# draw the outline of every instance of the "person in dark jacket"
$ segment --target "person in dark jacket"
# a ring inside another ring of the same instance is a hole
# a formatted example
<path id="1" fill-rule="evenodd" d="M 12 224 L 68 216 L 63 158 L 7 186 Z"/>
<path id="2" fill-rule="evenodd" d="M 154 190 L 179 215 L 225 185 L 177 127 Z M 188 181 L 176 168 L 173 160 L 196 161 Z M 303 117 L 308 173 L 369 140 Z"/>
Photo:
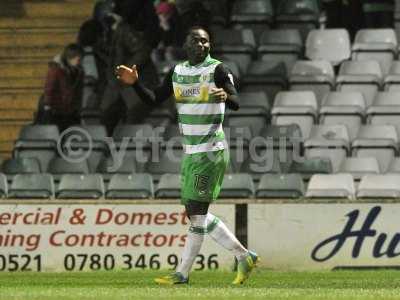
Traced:
<path id="1" fill-rule="evenodd" d="M 80 61 L 82 56 L 82 51 L 79 45 L 75 44 L 69 44 L 64 50 L 61 55 L 57 55 L 49 64 L 49 69 L 47 75 L 44 92 L 44 96 L 43 100 L 46 123 L 55 124 L 59 127 L 60 131 L 63 131 L 70 126 L 79 123 L 79 113 L 83 87 L 84 78 L 84 74 L 80 65 Z"/>
<path id="2" fill-rule="evenodd" d="M 362 0 L 362 9 L 364 14 L 365 26 L 368 28 L 389 28 L 393 27 L 393 23 L 395 4 L 393 0 Z"/>
<path id="3" fill-rule="evenodd" d="M 158 79 L 156 69 L 151 59 L 151 47 L 145 38 L 144 32 L 136 30 L 132 25 L 122 20 L 113 36 L 107 74 L 108 82 L 101 100 L 102 122 L 106 127 L 109 134 L 111 135 L 115 127 L 121 120 L 130 123 L 137 123 L 142 121 L 145 116 L 149 114 L 149 108 L 144 105 L 134 91 L 119 83 L 115 77 L 114 71 L 117 66 L 122 64 L 129 65 L 136 64 L 141 71 L 143 81 L 150 86 L 153 87 L 158 84 Z"/>

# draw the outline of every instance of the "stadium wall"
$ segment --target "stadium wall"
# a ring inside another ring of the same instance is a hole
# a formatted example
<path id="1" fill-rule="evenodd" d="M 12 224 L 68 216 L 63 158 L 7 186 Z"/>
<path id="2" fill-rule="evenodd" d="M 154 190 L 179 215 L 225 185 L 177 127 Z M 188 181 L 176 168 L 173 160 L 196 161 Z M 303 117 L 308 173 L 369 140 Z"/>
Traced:
<path id="1" fill-rule="evenodd" d="M 188 224 L 179 200 L 144 200 L 98 201 L 89 200 L 47 201 L 28 200 L 24 201 L 3 200 L 0 206 L 0 271 L 78 271 L 152 268 L 173 269 L 177 264 L 185 241 Z M 323 270 L 354 268 L 400 268 L 400 231 L 398 220 L 400 209 L 400 201 L 388 201 L 376 199 L 364 201 L 325 200 L 277 200 L 232 199 L 219 201 L 212 208 L 212 212 L 219 216 L 231 230 L 235 230 L 249 248 L 257 251 L 262 258 L 262 266 L 279 270 Z M 225 250 L 216 245 L 211 239 L 207 239 L 194 265 L 195 270 L 230 268 L 234 258 Z"/>

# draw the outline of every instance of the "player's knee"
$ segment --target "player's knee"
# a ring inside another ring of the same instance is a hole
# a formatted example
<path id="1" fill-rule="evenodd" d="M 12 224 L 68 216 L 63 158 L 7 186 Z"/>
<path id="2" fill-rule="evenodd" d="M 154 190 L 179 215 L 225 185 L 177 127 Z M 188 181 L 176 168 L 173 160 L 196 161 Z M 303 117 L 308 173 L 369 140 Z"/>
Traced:
<path id="1" fill-rule="evenodd" d="M 196 201 L 189 201 L 189 203 L 185 205 L 186 213 L 189 218 L 194 215 L 207 215 L 208 211 L 209 203 Z"/>

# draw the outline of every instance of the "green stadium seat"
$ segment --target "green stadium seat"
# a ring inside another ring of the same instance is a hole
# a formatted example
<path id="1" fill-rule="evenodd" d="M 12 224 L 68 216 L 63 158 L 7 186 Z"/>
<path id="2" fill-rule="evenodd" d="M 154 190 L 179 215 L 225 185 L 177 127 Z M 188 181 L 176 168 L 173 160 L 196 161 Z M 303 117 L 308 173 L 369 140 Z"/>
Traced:
<path id="1" fill-rule="evenodd" d="M 256 198 L 299 198 L 303 197 L 305 192 L 305 187 L 301 175 L 297 174 L 266 174 L 261 177 L 260 182 L 257 188 L 256 193 Z"/>
<path id="2" fill-rule="evenodd" d="M 95 174 L 67 174 L 62 176 L 59 186 L 56 192 L 56 199 L 101 199 L 104 195 L 104 184 L 101 175 Z"/>
<path id="3" fill-rule="evenodd" d="M 8 191 L 8 186 L 7 179 L 5 175 L 0 173 L 0 199 L 5 198 L 7 197 Z"/>
<path id="4" fill-rule="evenodd" d="M 252 178 L 249 174 L 226 174 L 223 181 L 219 198 L 252 198 L 254 195 L 254 186 Z"/>
<path id="5" fill-rule="evenodd" d="M 154 194 L 154 190 L 152 177 L 148 174 L 115 174 L 112 176 L 105 195 L 106 199 L 145 199 L 152 198 Z"/>
<path id="6" fill-rule="evenodd" d="M 159 183 L 155 191 L 155 197 L 158 198 L 180 198 L 181 196 L 181 176 L 178 174 L 163 174 L 160 179 Z"/>
<path id="7" fill-rule="evenodd" d="M 96 172 L 102 175 L 104 181 L 107 182 L 116 174 L 121 174 L 130 175 L 133 173 L 138 173 L 139 170 L 136 162 L 134 157 L 126 155 L 122 157 L 122 161 L 118 164 L 113 157 L 103 157 L 98 166 Z"/>
<path id="8" fill-rule="evenodd" d="M 44 174 L 19 174 L 14 177 L 12 184 L 9 191 L 9 198 L 22 199 L 47 199 L 54 198 L 54 193 L 55 189 L 52 175 L 42 173 Z"/>
<path id="9" fill-rule="evenodd" d="M 333 169 L 331 161 L 329 158 L 308 158 L 302 157 L 301 160 L 303 161 L 293 161 L 293 162 L 290 168 L 290 173 L 297 173 L 301 175 L 304 180 L 308 180 L 315 174 L 329 174 L 333 173 Z"/>

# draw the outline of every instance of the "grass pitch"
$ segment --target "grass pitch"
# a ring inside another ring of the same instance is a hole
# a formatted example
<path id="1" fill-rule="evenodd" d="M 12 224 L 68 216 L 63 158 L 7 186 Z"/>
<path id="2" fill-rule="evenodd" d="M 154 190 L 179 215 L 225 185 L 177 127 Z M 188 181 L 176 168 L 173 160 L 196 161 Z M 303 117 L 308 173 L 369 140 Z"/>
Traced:
<path id="1" fill-rule="evenodd" d="M 190 279 L 191 283 L 187 286 L 158 286 L 153 283 L 153 278 L 166 273 L 161 271 L 157 272 L 153 271 L 69 273 L 0 273 L 0 299 L 14 300 L 18 299 L 54 299 L 61 300 L 94 299 L 98 300 L 131 299 L 151 300 L 156 299 L 186 300 L 201 299 L 213 300 L 256 299 L 322 299 L 326 300 L 335 299 L 400 299 L 400 271 L 361 271 L 313 272 L 275 272 L 257 269 L 245 285 L 237 287 L 230 284 L 235 273 L 218 271 L 193 272 Z"/>

